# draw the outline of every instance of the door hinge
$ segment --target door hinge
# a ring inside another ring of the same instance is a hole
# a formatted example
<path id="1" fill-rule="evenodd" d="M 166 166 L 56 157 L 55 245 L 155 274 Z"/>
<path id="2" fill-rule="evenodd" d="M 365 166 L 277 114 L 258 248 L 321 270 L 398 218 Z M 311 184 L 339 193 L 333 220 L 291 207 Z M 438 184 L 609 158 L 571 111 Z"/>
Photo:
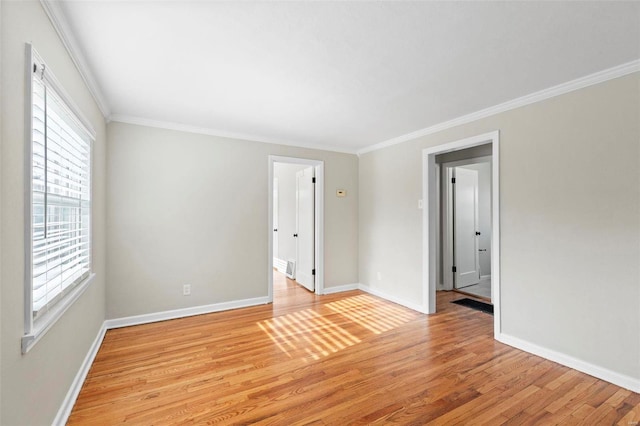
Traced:
<path id="1" fill-rule="evenodd" d="M 452 272 L 455 272 L 453 273 L 457 272 L 457 270 L 456 266 L 452 266 Z"/>
<path id="2" fill-rule="evenodd" d="M 312 275 L 316 276 L 315 275 L 315 269 L 312 269 Z"/>
<path id="3" fill-rule="evenodd" d="M 312 177 L 312 183 L 316 183 L 316 178 L 314 177 Z"/>
<path id="4" fill-rule="evenodd" d="M 454 184 L 456 183 L 456 178 L 454 177 L 455 178 L 451 178 L 451 183 Z"/>

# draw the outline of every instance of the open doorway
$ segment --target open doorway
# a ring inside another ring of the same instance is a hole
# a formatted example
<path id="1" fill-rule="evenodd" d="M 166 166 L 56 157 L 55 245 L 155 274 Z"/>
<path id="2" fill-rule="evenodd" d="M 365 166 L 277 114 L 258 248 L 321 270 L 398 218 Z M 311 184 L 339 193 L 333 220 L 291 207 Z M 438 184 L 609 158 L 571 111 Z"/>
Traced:
<path id="1" fill-rule="evenodd" d="M 274 268 L 278 271 L 285 274 L 288 279 L 312 292 L 315 292 L 315 276 L 314 245 L 315 237 L 314 218 L 315 193 L 314 195 L 315 178 L 314 167 L 303 164 L 280 163 L 276 161 L 274 165 L 273 194 L 273 258 Z"/>
<path id="2" fill-rule="evenodd" d="M 443 265 L 445 261 L 443 246 L 446 242 L 442 237 L 442 230 L 439 225 L 441 214 L 441 199 L 442 163 L 452 162 L 461 160 L 461 158 L 449 158 L 445 161 L 437 162 L 436 158 L 442 155 L 459 156 L 464 149 L 482 146 L 489 150 L 487 155 L 491 155 L 491 192 L 490 273 L 491 301 L 494 307 L 494 335 L 499 336 L 501 331 L 500 282 L 500 210 L 499 189 L 500 185 L 499 172 L 499 131 L 495 131 L 424 149 L 422 157 L 423 163 L 423 199 L 421 204 L 423 208 L 423 295 L 422 307 L 425 313 L 436 313 L 436 290 L 446 286 L 447 278 Z"/>
<path id="3" fill-rule="evenodd" d="M 477 147 L 455 152 L 457 157 L 462 157 L 465 153 L 468 158 L 446 163 L 449 154 L 437 155 L 436 162 L 440 164 L 441 218 L 440 224 L 442 243 L 440 256 L 442 263 L 438 265 L 441 269 L 440 277 L 443 289 L 458 291 L 491 302 L 491 268 L 492 200 L 491 145 L 481 145 Z M 490 155 L 477 157 L 478 153 Z"/>
<path id="4" fill-rule="evenodd" d="M 323 161 L 288 157 L 269 156 L 269 206 L 268 213 L 269 238 L 268 253 L 269 265 L 268 294 L 270 302 L 274 302 L 274 283 L 277 284 L 278 295 L 291 290 L 323 294 L 323 258 L 322 254 L 323 240 Z"/>

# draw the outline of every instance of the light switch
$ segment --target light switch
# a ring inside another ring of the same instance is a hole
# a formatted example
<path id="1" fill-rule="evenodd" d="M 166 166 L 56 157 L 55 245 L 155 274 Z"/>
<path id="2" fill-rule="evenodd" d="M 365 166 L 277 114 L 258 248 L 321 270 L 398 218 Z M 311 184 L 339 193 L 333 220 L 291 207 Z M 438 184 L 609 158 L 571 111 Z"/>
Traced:
<path id="1" fill-rule="evenodd" d="M 418 201 L 418 209 L 423 209 L 423 201 L 424 200 L 420 199 Z"/>
<path id="2" fill-rule="evenodd" d="M 346 190 L 342 189 L 338 189 L 337 191 L 336 189 L 336 196 L 339 197 L 346 197 Z"/>

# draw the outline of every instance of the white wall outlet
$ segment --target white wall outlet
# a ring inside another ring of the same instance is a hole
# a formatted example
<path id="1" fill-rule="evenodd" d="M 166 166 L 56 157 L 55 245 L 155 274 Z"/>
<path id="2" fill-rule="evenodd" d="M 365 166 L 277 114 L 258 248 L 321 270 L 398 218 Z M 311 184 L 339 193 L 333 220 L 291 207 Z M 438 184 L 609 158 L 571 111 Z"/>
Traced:
<path id="1" fill-rule="evenodd" d="M 382 277 L 381 272 L 377 272 L 377 278 L 378 280 L 382 280 Z"/>
<path id="2" fill-rule="evenodd" d="M 184 285 L 183 286 L 183 296 L 186 296 L 191 295 L 191 285 L 187 284 L 186 284 Z"/>
<path id="3" fill-rule="evenodd" d="M 420 199 L 418 201 L 418 209 L 423 209 L 423 201 L 424 200 Z"/>

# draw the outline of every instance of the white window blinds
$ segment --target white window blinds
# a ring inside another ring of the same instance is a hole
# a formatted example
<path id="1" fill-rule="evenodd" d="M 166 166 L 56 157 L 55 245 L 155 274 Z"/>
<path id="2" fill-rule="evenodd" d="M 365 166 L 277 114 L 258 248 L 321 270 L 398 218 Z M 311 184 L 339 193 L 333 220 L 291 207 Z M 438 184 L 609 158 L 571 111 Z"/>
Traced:
<path id="1" fill-rule="evenodd" d="M 91 268 L 90 224 L 91 210 L 91 153 L 92 137 L 56 91 L 54 85 L 48 83 L 46 66 L 38 61 L 34 61 L 32 76 L 32 135 L 31 158 L 31 305 L 33 320 L 43 314 L 77 285 L 89 276 Z"/>

